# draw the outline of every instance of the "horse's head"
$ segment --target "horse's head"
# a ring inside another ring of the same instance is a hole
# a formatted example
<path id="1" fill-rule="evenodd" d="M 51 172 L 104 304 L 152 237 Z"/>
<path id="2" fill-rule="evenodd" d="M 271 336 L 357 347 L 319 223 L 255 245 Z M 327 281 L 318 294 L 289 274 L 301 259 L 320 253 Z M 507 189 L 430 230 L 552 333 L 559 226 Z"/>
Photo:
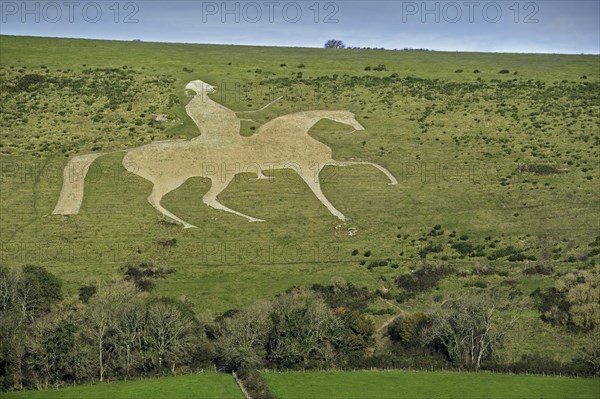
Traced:
<path id="1" fill-rule="evenodd" d="M 366 130 L 356 119 L 355 114 L 349 111 L 335 111 L 327 114 L 327 118 L 335 121 L 341 123 L 352 126 L 356 130 Z"/>
<path id="2" fill-rule="evenodd" d="M 188 83 L 185 88 L 191 90 L 195 91 L 198 94 L 207 94 L 216 91 L 216 87 L 206 83 L 200 80 L 195 80 Z"/>

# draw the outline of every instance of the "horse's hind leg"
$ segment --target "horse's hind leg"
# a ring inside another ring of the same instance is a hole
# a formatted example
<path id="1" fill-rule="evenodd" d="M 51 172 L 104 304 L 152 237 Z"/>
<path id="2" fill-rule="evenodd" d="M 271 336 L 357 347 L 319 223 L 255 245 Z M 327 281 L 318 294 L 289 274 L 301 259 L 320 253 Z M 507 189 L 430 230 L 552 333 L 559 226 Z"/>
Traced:
<path id="1" fill-rule="evenodd" d="M 164 215 L 172 219 L 181 224 L 186 228 L 193 228 L 197 227 L 186 222 L 179 218 L 169 211 L 162 207 L 160 203 L 163 196 L 177 188 L 182 185 L 185 180 L 181 181 L 171 181 L 166 184 L 159 184 L 155 181 L 153 189 L 151 193 L 147 199 L 150 204 L 156 209 Z"/>
<path id="2" fill-rule="evenodd" d="M 341 220 L 346 222 L 346 217 L 330 203 L 323 193 L 320 186 L 319 178 L 318 174 L 315 174 L 314 169 L 315 168 L 305 167 L 299 170 L 300 177 L 304 180 L 309 187 L 322 204 L 325 205 L 330 212 Z"/>
<path id="3" fill-rule="evenodd" d="M 264 220 L 254 218 L 231 209 L 225 206 L 218 202 L 217 197 L 228 185 L 233 179 L 233 175 L 223 178 L 217 177 L 213 180 L 211 180 L 211 187 L 207 193 L 203 197 L 203 202 L 210 207 L 232 213 L 245 218 L 252 222 L 264 222 Z"/>

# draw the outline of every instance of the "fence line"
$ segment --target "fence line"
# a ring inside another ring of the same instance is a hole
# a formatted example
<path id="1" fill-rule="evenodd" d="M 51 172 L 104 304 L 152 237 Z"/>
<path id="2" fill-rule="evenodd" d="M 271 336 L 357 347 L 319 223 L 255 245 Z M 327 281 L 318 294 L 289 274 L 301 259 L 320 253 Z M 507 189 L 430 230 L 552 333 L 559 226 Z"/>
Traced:
<path id="1" fill-rule="evenodd" d="M 239 379 L 234 371 L 232 371 L 232 375 L 236 383 L 244 395 L 246 399 L 252 399 L 248 392 L 246 390 L 242 383 L 243 382 Z"/>

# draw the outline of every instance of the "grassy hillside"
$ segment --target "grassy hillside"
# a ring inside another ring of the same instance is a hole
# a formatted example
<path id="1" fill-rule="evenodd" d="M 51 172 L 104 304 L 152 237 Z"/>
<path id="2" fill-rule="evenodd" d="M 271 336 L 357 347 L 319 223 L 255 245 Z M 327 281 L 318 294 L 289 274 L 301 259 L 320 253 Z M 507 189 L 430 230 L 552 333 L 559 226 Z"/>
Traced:
<path id="1" fill-rule="evenodd" d="M 146 379 L 134 381 L 116 382 L 106 384 L 88 385 L 64 388 L 57 390 L 27 391 L 23 392 L 3 393 L 4 397 L 8 399 L 15 398 L 40 399 L 61 397 L 65 399 L 90 398 L 105 398 L 110 397 L 115 399 L 156 398 L 200 398 L 221 399 L 243 398 L 242 393 L 239 389 L 230 375 L 223 374 L 209 373 L 174 377 L 165 377 L 158 379 Z"/>
<path id="2" fill-rule="evenodd" d="M 535 289 L 550 287 L 561 273 L 579 268 L 597 270 L 598 255 L 590 245 L 600 233 L 598 218 L 599 56 L 535 55 L 275 48 L 119 42 L 0 36 L 0 148 L 2 172 L 0 235 L 3 265 L 41 264 L 64 280 L 71 295 L 86 282 L 122 275 L 126 263 L 153 262 L 175 269 L 175 273 L 158 282 L 153 294 L 189 298 L 199 313 L 213 315 L 275 295 L 291 286 L 343 280 L 394 293 L 394 278 L 423 262 L 447 262 L 465 273 L 445 279 L 438 287 L 402 304 L 381 301 L 373 307 L 393 310 L 428 308 L 435 295 L 484 286 L 501 286 L 512 291 L 525 327 L 513 345 L 528 352 L 551 347 L 559 358 L 569 359 L 574 348 L 563 343 L 579 339 L 541 322 L 529 296 Z M 343 225 L 322 206 L 296 174 L 287 169 L 271 172 L 276 179 L 255 181 L 253 174 L 240 174 L 219 198 L 227 206 L 268 221 L 259 225 L 204 206 L 200 199 L 209 186 L 208 179 L 191 179 L 164 199 L 163 206 L 200 229 L 185 230 L 164 220 L 146 201 L 152 184 L 122 169 L 122 150 L 158 140 L 194 138 L 199 133 L 183 109 L 190 97 L 183 86 L 196 78 L 220 87 L 212 99 L 234 110 L 257 110 L 279 96 L 285 97 L 243 124 L 242 134 L 251 135 L 256 127 L 276 116 L 311 109 L 341 109 L 353 111 L 367 130 L 350 134 L 347 127 L 324 121 L 312 128 L 311 135 L 332 147 L 335 159 L 376 162 L 388 168 L 401 183 L 390 187 L 382 174 L 371 167 L 327 168 L 321 174 L 323 190 L 332 203 L 352 220 Z M 85 199 L 79 216 L 49 216 L 60 193 L 63 166 L 75 154 L 109 152 L 96 162 L 87 177 Z M 551 275 L 522 275 L 523 269 L 541 263 L 553 266 Z M 482 277 L 469 272 L 481 264 L 493 267 L 502 273 Z M 155 114 L 169 114 L 169 122 L 156 122 Z M 174 238 L 175 246 L 163 245 Z"/>
<path id="3" fill-rule="evenodd" d="M 444 399 L 473 397 L 484 398 L 516 398 L 523 399 L 546 398 L 593 398 L 598 396 L 598 379 L 573 379 L 532 376 L 516 376 L 480 373 L 475 374 L 441 373 L 391 372 L 310 372 L 306 373 L 266 373 L 265 377 L 273 393 L 282 399 L 303 398 L 307 397 L 318 398 L 382 398 L 444 398 Z"/>

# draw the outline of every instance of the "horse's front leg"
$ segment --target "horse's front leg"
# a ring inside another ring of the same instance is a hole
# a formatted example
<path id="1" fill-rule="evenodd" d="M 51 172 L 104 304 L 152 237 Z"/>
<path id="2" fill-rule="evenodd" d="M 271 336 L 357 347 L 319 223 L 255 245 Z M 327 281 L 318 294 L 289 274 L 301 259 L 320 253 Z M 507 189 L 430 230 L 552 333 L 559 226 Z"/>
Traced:
<path id="1" fill-rule="evenodd" d="M 319 172 L 323 166 L 322 164 L 317 171 L 307 165 L 303 165 L 298 171 L 299 175 L 306 183 L 314 194 L 320 201 L 330 212 L 332 214 L 340 219 L 340 220 L 345 221 L 347 220 L 345 216 L 331 204 L 331 202 L 327 199 L 322 191 L 320 184 L 319 177 Z"/>
<path id="2" fill-rule="evenodd" d="M 343 166 L 364 165 L 368 165 L 373 167 L 381 171 L 387 176 L 390 181 L 389 185 L 399 185 L 397 180 L 390 171 L 380 165 L 371 162 L 361 161 L 340 161 L 330 160 L 325 163 L 325 165 L 340 166 L 345 167 Z"/>

